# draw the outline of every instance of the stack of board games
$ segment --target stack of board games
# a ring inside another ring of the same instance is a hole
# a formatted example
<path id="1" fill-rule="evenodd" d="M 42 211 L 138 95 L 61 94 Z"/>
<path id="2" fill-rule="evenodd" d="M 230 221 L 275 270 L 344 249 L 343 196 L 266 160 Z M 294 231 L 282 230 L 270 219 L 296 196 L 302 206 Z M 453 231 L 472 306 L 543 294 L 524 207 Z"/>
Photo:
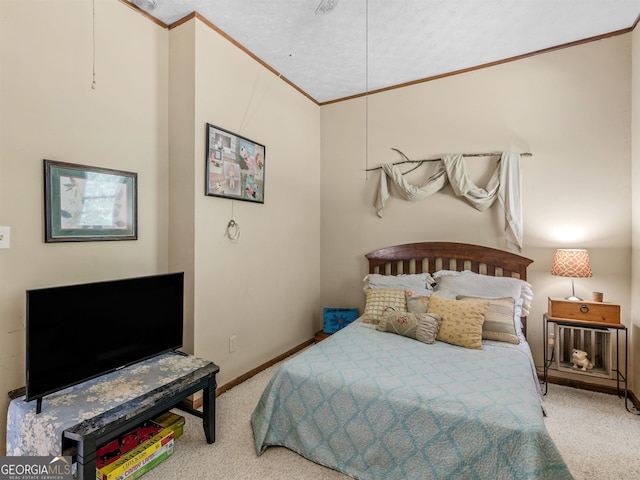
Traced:
<path id="1" fill-rule="evenodd" d="M 155 418 L 146 421 L 117 438 L 99 447 L 96 452 L 96 480 L 135 480 L 173 454 L 175 440 L 183 434 L 184 417 L 171 412 L 167 412 Z"/>

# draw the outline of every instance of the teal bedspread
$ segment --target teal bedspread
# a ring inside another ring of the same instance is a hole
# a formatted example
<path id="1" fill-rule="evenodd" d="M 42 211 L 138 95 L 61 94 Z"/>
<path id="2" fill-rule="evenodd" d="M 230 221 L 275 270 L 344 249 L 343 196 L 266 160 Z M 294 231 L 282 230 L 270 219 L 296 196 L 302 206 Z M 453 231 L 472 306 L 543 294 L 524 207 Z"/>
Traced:
<path id="1" fill-rule="evenodd" d="M 537 380 L 533 374 L 529 348 L 526 343 L 519 346 L 487 341 L 481 350 L 466 349 L 441 342 L 426 344 L 394 334 L 379 332 L 356 322 L 283 363 L 264 391 L 251 417 L 256 449 L 259 455 L 272 445 L 284 446 L 311 460 L 359 479 L 572 479 L 571 475 L 545 427 Z"/>

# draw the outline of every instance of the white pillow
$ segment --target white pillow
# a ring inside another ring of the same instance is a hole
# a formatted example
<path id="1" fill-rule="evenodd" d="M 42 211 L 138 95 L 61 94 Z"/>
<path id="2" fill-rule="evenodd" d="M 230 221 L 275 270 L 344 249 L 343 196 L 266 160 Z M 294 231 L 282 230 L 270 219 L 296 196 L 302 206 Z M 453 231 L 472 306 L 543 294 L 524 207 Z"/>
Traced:
<path id="1" fill-rule="evenodd" d="M 522 299 L 516 299 L 514 306 L 514 323 L 517 335 L 521 343 L 526 342 L 526 338 L 523 331 L 522 316 L 522 306 L 523 302 Z"/>
<path id="2" fill-rule="evenodd" d="M 422 273 L 420 274 L 383 275 L 381 274 L 369 274 L 363 278 L 364 285 L 363 290 L 383 288 L 386 289 L 398 289 L 419 291 L 423 293 L 432 291 L 432 285 L 436 282 L 429 273 Z"/>
<path id="3" fill-rule="evenodd" d="M 522 299 L 522 315 L 526 316 L 530 313 L 531 303 L 533 296 L 532 286 L 527 282 L 513 277 L 498 277 L 475 273 L 467 270 L 462 272 L 447 270 L 441 270 L 434 273 L 433 278 L 437 281 L 434 291 L 445 297 L 454 298 L 458 295 L 472 296 L 490 298 L 510 297 L 515 300 Z"/>

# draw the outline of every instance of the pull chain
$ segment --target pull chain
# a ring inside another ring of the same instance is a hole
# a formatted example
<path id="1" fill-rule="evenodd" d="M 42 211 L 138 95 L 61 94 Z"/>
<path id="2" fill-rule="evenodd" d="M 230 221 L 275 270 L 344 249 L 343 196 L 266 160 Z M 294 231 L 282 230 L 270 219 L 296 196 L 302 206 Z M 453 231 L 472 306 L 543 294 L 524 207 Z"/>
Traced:
<path id="1" fill-rule="evenodd" d="M 93 77 L 91 86 L 92 90 L 96 88 L 96 70 L 95 66 L 96 64 L 95 60 L 96 54 L 96 43 L 95 38 L 96 34 L 95 29 L 95 0 L 93 0 L 92 9 L 92 17 L 93 15 L 92 22 L 93 20 L 92 29 L 92 61 L 93 59 L 92 69 Z"/>
<path id="2" fill-rule="evenodd" d="M 238 224 L 233 219 L 228 222 L 226 234 L 229 239 L 232 243 L 236 243 L 239 241 L 240 235 L 240 228 Z"/>
<path id="3" fill-rule="evenodd" d="M 232 243 L 238 243 L 240 236 L 240 228 L 238 223 L 234 219 L 234 202 L 232 199 L 232 219 L 228 223 L 226 231 L 226 235 Z"/>

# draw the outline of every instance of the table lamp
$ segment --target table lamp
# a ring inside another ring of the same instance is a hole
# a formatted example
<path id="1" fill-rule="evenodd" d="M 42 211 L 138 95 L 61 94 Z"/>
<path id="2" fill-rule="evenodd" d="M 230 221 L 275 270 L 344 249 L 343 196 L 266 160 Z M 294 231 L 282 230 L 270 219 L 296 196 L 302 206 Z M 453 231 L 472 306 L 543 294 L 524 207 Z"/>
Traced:
<path id="1" fill-rule="evenodd" d="M 571 277 L 572 281 L 572 295 L 564 298 L 567 300 L 578 301 L 583 300 L 575 295 L 574 278 L 592 277 L 592 271 L 587 249 L 557 249 L 551 270 L 552 275 L 567 277 Z"/>

